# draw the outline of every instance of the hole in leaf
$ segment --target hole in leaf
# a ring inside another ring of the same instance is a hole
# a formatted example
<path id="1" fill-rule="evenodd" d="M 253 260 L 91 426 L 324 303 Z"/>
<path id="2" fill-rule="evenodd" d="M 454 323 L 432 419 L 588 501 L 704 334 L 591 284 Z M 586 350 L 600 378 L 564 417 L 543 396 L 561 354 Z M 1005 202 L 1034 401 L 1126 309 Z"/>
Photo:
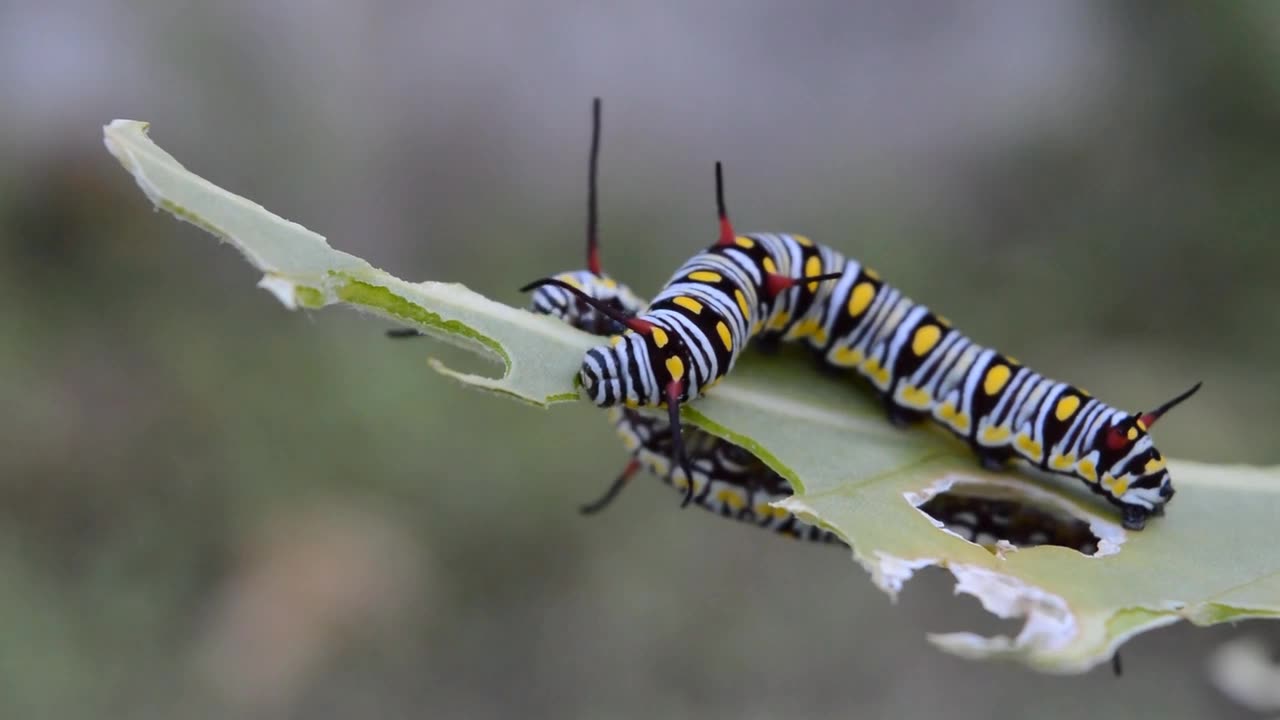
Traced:
<path id="1" fill-rule="evenodd" d="M 1101 556 L 1117 552 L 1124 539 L 1124 530 L 1117 525 L 1083 512 L 1051 494 L 1018 484 L 946 479 L 939 486 L 919 495 L 909 493 L 908 500 L 946 530 L 995 554 L 1012 549 L 1051 545 L 1068 548 L 1089 556 Z"/>

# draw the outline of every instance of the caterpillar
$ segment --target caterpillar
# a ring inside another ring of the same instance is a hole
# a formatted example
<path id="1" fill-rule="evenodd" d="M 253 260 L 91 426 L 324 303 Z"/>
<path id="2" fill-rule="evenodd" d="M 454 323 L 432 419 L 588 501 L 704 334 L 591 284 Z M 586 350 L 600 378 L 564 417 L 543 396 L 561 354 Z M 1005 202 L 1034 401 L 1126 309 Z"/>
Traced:
<path id="1" fill-rule="evenodd" d="M 1002 470 L 1016 460 L 1048 472 L 1075 477 L 1119 508 L 1124 528 L 1141 531 L 1149 516 L 1161 515 L 1175 491 L 1165 461 L 1148 432 L 1164 414 L 1199 390 L 1200 382 L 1152 411 L 1131 413 L 1118 410 L 1074 386 L 1044 377 L 1007 355 L 981 346 L 953 328 L 948 320 L 904 295 L 862 264 L 796 233 L 736 233 L 726 211 L 722 165 L 715 163 L 719 240 L 679 267 L 662 290 L 640 314 L 625 314 L 568 279 L 547 277 L 524 286 L 522 292 L 557 287 L 613 321 L 622 331 L 586 352 L 578 377 L 583 393 L 598 407 L 667 407 L 672 463 L 694 478 L 690 455 L 682 440 L 679 406 L 702 395 L 729 372 L 751 340 L 805 342 L 829 367 L 852 370 L 867 380 L 883 401 L 890 421 L 905 426 L 929 417 L 967 443 L 985 469 Z M 685 505 L 693 499 L 694 484 L 686 485 Z"/>
<path id="2" fill-rule="evenodd" d="M 682 439 L 691 473 L 670 464 L 673 443 L 672 426 L 666 421 L 629 408 L 610 407 L 609 420 L 631 455 L 628 463 L 601 497 L 580 507 L 582 514 L 593 514 L 605 508 L 641 469 L 650 471 L 675 489 L 690 489 L 693 504 L 724 517 L 749 522 L 785 536 L 824 543 L 845 545 L 837 535 L 770 504 L 794 494 L 789 482 L 744 448 L 695 428 L 683 428 Z M 595 335 L 613 335 L 625 329 L 611 314 L 596 310 L 596 305 L 607 307 L 612 313 L 629 318 L 639 314 L 647 304 L 624 285 L 602 271 L 599 251 L 597 182 L 602 103 L 597 97 L 592 103 L 592 139 L 589 159 L 587 229 L 587 269 L 562 272 L 553 277 L 591 297 L 595 304 L 585 303 L 559 285 L 549 284 L 536 289 L 530 300 L 531 312 L 552 316 L 576 328 Z M 389 337 L 417 337 L 423 335 L 414 328 L 388 330 Z"/>
<path id="3" fill-rule="evenodd" d="M 967 541 L 993 550 L 1002 540 L 1018 548 L 1052 545 L 1069 548 L 1086 555 L 1092 555 L 1098 551 L 1098 539 L 1093 533 L 1088 522 L 1078 518 L 1064 518 L 1030 504 L 1011 498 L 989 497 L 951 492 L 937 494 L 918 508 Z"/>
<path id="4" fill-rule="evenodd" d="M 669 486 L 687 489 L 688 501 L 722 516 L 753 523 L 791 537 L 826 543 L 844 544 L 834 533 L 803 521 L 791 513 L 770 505 L 793 494 L 789 482 L 745 449 L 696 428 L 683 428 L 681 441 L 688 459 L 687 467 L 678 468 L 669 462 L 675 440 L 671 423 L 630 408 L 611 407 L 609 418 L 632 457 L 602 497 L 579 508 L 585 514 L 593 514 L 607 506 L 638 471 L 645 469 L 662 478 Z M 529 307 L 535 313 L 549 315 L 583 331 L 599 335 L 613 335 L 626 329 L 614 317 L 633 318 L 647 305 L 624 284 L 605 274 L 600 260 L 598 222 L 598 164 L 602 106 L 598 97 L 592 103 L 592 139 L 589 153 L 586 269 L 565 272 L 552 276 L 562 284 L 546 284 L 534 290 Z M 588 304 L 562 286 L 567 285 L 593 300 Z"/>

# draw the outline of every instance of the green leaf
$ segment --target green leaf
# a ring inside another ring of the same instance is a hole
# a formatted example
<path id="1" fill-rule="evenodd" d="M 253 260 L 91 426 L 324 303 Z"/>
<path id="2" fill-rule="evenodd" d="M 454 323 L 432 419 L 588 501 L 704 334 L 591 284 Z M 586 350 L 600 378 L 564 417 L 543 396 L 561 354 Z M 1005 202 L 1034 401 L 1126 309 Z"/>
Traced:
<path id="1" fill-rule="evenodd" d="M 992 614 L 1027 619 L 1016 637 L 986 638 L 964 632 L 930 636 L 943 649 L 973 658 L 1007 657 L 1048 672 L 1081 672 L 1107 660 L 1121 643 L 1141 632 L 1185 619 L 1200 625 L 1280 614 L 1280 554 L 1274 550 L 1274 519 L 1280 516 L 1280 470 L 1170 461 L 1179 494 L 1165 518 L 1153 518 L 1142 533 L 1122 530 L 1115 512 L 1072 480 L 1029 478 L 1014 472 L 998 475 L 979 470 L 968 449 L 938 429 L 896 430 L 856 383 L 801 369 L 792 357 L 749 357 L 711 394 L 684 409 L 690 422 L 748 448 L 793 482 L 798 493 L 782 505 L 837 532 L 852 544 L 854 557 L 893 596 L 916 570 L 934 565 L 948 569 L 957 579 L 957 592 L 973 593 Z M 341 303 L 416 326 L 433 335 L 500 360 L 505 370 L 498 378 L 461 374 L 433 361 L 434 367 L 464 383 L 539 405 L 578 399 L 573 382 L 584 350 L 599 341 L 553 320 L 493 302 L 455 283 L 408 283 L 329 246 L 322 237 L 192 174 L 146 137 L 147 124 L 117 119 L 105 128 L 105 143 L 155 205 L 231 243 L 264 275 L 261 284 L 290 309 Z M 1024 505 L 1088 523 L 1100 549 L 1091 557 L 1066 547 L 983 547 L 942 529 L 918 507 L 937 494 L 1012 498 Z"/>

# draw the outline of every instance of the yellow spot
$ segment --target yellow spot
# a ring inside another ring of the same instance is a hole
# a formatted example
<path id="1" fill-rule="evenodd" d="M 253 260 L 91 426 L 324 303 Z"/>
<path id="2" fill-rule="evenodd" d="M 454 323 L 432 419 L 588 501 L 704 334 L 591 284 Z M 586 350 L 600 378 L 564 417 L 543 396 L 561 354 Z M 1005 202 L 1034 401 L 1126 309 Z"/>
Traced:
<path id="1" fill-rule="evenodd" d="M 700 314 L 703 308 L 702 304 L 693 298 L 685 296 L 679 296 L 674 299 L 673 303 L 686 309 L 695 314 Z"/>
<path id="2" fill-rule="evenodd" d="M 855 286 L 850 295 L 847 309 L 851 317 L 856 317 L 862 314 L 871 303 L 874 298 L 876 293 L 875 286 L 869 282 L 861 282 Z"/>
<path id="3" fill-rule="evenodd" d="M 814 256 L 806 259 L 804 275 L 807 277 L 817 276 L 822 274 L 822 264 L 819 257 Z M 811 292 L 816 292 L 819 286 L 819 282 L 813 282 L 808 284 L 807 289 Z"/>
<path id="4" fill-rule="evenodd" d="M 861 367 L 864 374 L 875 382 L 878 386 L 883 386 L 889 384 L 889 372 L 886 368 L 882 367 L 879 361 L 874 357 L 870 357 L 864 361 Z"/>
<path id="5" fill-rule="evenodd" d="M 752 336 L 756 335 L 760 333 L 764 325 L 763 321 L 757 321 L 752 328 L 751 334 Z"/>
<path id="6" fill-rule="evenodd" d="M 734 239 L 735 244 L 742 248 L 749 249 L 755 247 L 755 242 L 750 238 L 743 236 L 739 236 Z"/>
<path id="7" fill-rule="evenodd" d="M 769 517 L 772 513 L 772 508 L 767 504 L 758 504 L 753 507 L 753 509 L 756 515 L 763 517 Z"/>
<path id="8" fill-rule="evenodd" d="M 1072 395 L 1065 395 L 1058 401 L 1055 411 L 1055 415 L 1058 421 L 1064 422 L 1070 418 L 1078 409 L 1080 405 L 1080 400 L 1078 396 Z"/>
<path id="9" fill-rule="evenodd" d="M 1131 441 L 1136 440 L 1138 436 L 1138 432 L 1137 428 L 1129 428 L 1127 435 L 1127 439 Z"/>
<path id="10" fill-rule="evenodd" d="M 939 406 L 935 413 L 938 418 L 960 433 L 967 433 L 970 426 L 970 419 L 968 415 L 959 411 L 954 404 L 947 402 Z"/>
<path id="11" fill-rule="evenodd" d="M 888 382 L 888 370 L 881 365 L 875 357 L 868 357 L 868 359 L 863 361 L 863 374 L 874 381 L 879 386 L 887 386 Z"/>
<path id="12" fill-rule="evenodd" d="M 1115 482 L 1112 487 L 1112 492 L 1116 497 L 1123 496 L 1127 491 L 1131 482 L 1126 478 L 1124 479 L 1120 479 Z"/>
<path id="13" fill-rule="evenodd" d="M 857 348 L 841 348 L 834 351 L 830 357 L 832 363 L 838 366 L 846 367 L 855 366 L 860 363 L 863 357 L 862 353 Z"/>
<path id="14" fill-rule="evenodd" d="M 1026 456 L 1034 458 L 1040 458 L 1044 452 L 1041 445 L 1028 435 L 1024 434 L 1019 434 L 1015 439 L 1015 444 Z"/>
<path id="15" fill-rule="evenodd" d="M 803 338 L 812 335 L 816 335 L 822 331 L 819 322 L 815 319 L 806 319 L 796 324 L 788 333 L 789 338 Z"/>
<path id="16" fill-rule="evenodd" d="M 1055 454 L 1050 459 L 1049 464 L 1052 469 L 1062 471 L 1069 470 L 1074 463 L 1075 459 L 1073 455 L 1059 455 Z"/>
<path id="17" fill-rule="evenodd" d="M 739 289 L 734 289 L 735 299 L 744 318 L 750 315 L 749 308 L 744 293 Z"/>
<path id="18" fill-rule="evenodd" d="M 1008 428 L 1000 426 L 992 426 L 985 428 L 980 438 L 983 443 L 992 444 L 1003 443 L 1010 437 L 1011 433 Z"/>
<path id="19" fill-rule="evenodd" d="M 773 274 L 777 274 L 777 268 L 772 258 L 766 256 L 762 262 L 762 266 L 767 273 Z"/>
<path id="20" fill-rule="evenodd" d="M 574 276 L 570 275 L 561 275 L 558 279 L 567 284 L 577 289 L 582 289 L 580 284 Z"/>
<path id="21" fill-rule="evenodd" d="M 629 408 L 634 409 L 639 407 L 638 401 L 632 398 L 628 398 L 624 400 L 624 405 Z"/>
<path id="22" fill-rule="evenodd" d="M 880 277 L 878 273 L 872 269 L 864 266 L 863 269 L 863 274 L 870 279 L 878 281 Z"/>
<path id="23" fill-rule="evenodd" d="M 628 450 L 634 450 L 639 447 L 639 440 L 634 434 L 624 434 L 620 436 L 624 445 Z"/>
<path id="24" fill-rule="evenodd" d="M 802 246 L 809 247 L 813 245 L 812 241 L 808 237 L 801 235 L 792 235 L 792 237 L 796 242 Z"/>
<path id="25" fill-rule="evenodd" d="M 1082 477 L 1090 482 L 1097 483 L 1097 477 L 1095 463 L 1091 460 L 1086 458 L 1079 461 L 1076 466 L 1076 470 Z"/>
<path id="26" fill-rule="evenodd" d="M 1167 464 L 1165 460 L 1162 458 L 1160 459 L 1153 459 L 1148 461 L 1144 466 L 1144 474 L 1150 475 L 1165 468 Z"/>
<path id="27" fill-rule="evenodd" d="M 619 335 L 615 335 L 610 338 L 610 344 L 615 347 L 619 345 L 623 341 L 623 337 Z"/>
<path id="28" fill-rule="evenodd" d="M 791 319 L 790 313 L 786 311 L 781 311 L 772 318 L 770 320 L 768 325 L 771 330 L 780 330 L 786 327 Z"/>
<path id="29" fill-rule="evenodd" d="M 989 368 L 985 376 L 983 388 L 985 393 L 990 396 L 994 396 L 1004 388 L 1011 376 L 1011 372 L 1009 366 L 1002 364 L 997 364 Z"/>
<path id="30" fill-rule="evenodd" d="M 742 497 L 732 490 L 728 489 L 722 489 L 716 496 L 721 503 L 728 506 L 733 510 L 737 510 L 743 507 L 744 503 Z"/>
<path id="31" fill-rule="evenodd" d="M 716 325 L 717 332 L 724 346 L 727 351 L 732 351 L 732 338 L 728 326 L 723 321 L 719 321 Z"/>
<path id="32" fill-rule="evenodd" d="M 1020 361 L 1018 361 L 1014 356 L 1005 355 L 1005 359 L 1010 363 L 1014 365 L 1021 365 Z"/>
<path id="33" fill-rule="evenodd" d="M 927 408 L 930 404 L 932 399 L 927 392 L 918 387 L 910 385 L 904 385 L 900 391 L 900 400 L 902 404 L 919 409 Z"/>
<path id="34" fill-rule="evenodd" d="M 918 357 L 922 357 L 931 351 L 937 344 L 941 336 L 941 330 L 937 325 L 929 324 L 917 328 L 914 334 L 912 345 L 912 351 Z"/>
<path id="35" fill-rule="evenodd" d="M 598 278 L 601 285 L 607 288 L 617 288 L 617 282 L 610 278 Z"/>
<path id="36" fill-rule="evenodd" d="M 653 337 L 657 348 L 664 348 L 669 342 L 669 338 L 663 329 L 655 326 L 651 331 Z"/>
<path id="37" fill-rule="evenodd" d="M 943 420 L 949 422 L 953 421 L 957 415 L 956 407 L 952 403 L 948 402 L 941 405 L 937 410 L 938 417 Z"/>
<path id="38" fill-rule="evenodd" d="M 678 356 L 672 356 L 666 360 L 665 365 L 672 380 L 679 381 L 684 377 L 685 370 L 683 361 Z"/>
<path id="39" fill-rule="evenodd" d="M 722 280 L 722 276 L 718 273 L 710 271 L 701 270 L 699 271 L 694 271 L 687 276 L 689 280 L 711 283 L 717 283 Z"/>
<path id="40" fill-rule="evenodd" d="M 1136 422 L 1136 426 L 1144 432 L 1148 431 L 1148 427 L 1140 418 Z"/>

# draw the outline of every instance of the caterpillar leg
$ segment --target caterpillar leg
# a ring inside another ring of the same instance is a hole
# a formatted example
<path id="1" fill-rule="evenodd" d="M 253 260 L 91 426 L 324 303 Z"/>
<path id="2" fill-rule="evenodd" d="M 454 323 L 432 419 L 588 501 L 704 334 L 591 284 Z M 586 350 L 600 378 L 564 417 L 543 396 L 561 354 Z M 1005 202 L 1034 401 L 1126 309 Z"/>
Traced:
<path id="1" fill-rule="evenodd" d="M 781 344 L 781 339 L 779 335 L 775 334 L 757 336 L 751 341 L 751 345 L 760 353 L 771 356 L 775 355 L 779 352 Z"/>
<path id="2" fill-rule="evenodd" d="M 812 357 L 815 369 L 819 374 L 830 377 L 834 377 L 844 375 L 848 373 L 848 369 L 837 366 L 828 361 L 826 357 L 826 353 L 818 349 L 812 350 Z"/>
<path id="3" fill-rule="evenodd" d="M 598 512 L 611 503 L 640 468 L 642 463 L 633 457 L 603 495 L 593 502 L 580 506 L 579 510 L 580 514 L 589 515 Z"/>
<path id="4" fill-rule="evenodd" d="M 1125 529 L 1139 531 L 1144 529 L 1147 517 L 1152 513 L 1146 509 L 1136 505 L 1122 505 L 1122 524 Z"/>
<path id="5" fill-rule="evenodd" d="M 977 447 L 975 450 L 979 463 L 983 469 L 992 472 L 1002 472 L 1006 470 L 1009 462 L 1012 457 L 1011 451 L 1006 448 L 1000 448 L 996 449 L 983 447 Z"/>
<path id="6" fill-rule="evenodd" d="M 904 428 L 920 423 L 925 417 L 924 413 L 903 408 L 893 403 L 889 396 L 885 395 L 883 399 L 885 409 L 888 419 L 895 427 Z"/>

